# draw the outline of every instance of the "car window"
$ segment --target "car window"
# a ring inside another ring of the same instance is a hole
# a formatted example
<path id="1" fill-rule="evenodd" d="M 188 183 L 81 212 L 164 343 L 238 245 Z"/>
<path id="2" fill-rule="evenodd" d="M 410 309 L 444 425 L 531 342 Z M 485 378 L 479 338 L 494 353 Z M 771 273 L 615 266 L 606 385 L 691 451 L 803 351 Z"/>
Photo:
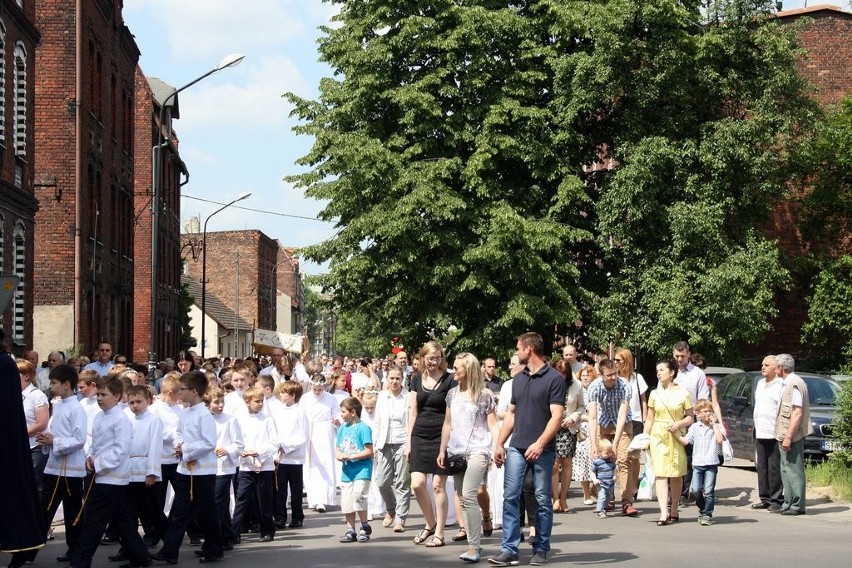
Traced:
<path id="1" fill-rule="evenodd" d="M 809 405 L 835 405 L 835 399 L 837 392 L 837 386 L 833 381 L 815 378 L 806 378 L 805 381 L 808 391 Z"/>
<path id="2" fill-rule="evenodd" d="M 741 374 L 727 377 L 725 381 L 722 382 L 725 384 L 720 383 L 719 390 L 719 400 L 729 403 L 733 397 L 737 396 L 744 378 Z"/>
<path id="3" fill-rule="evenodd" d="M 752 400 L 752 396 L 754 381 L 751 376 L 746 375 L 743 380 L 741 386 L 739 396 L 745 397 L 751 404 Z"/>

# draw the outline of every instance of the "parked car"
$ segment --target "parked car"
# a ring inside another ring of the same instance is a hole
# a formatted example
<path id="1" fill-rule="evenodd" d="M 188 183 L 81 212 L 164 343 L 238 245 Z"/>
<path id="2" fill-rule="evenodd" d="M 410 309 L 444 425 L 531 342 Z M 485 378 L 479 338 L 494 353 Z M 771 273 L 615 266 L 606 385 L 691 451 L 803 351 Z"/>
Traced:
<path id="1" fill-rule="evenodd" d="M 705 376 L 709 377 L 718 382 L 721 378 L 730 374 L 741 373 L 745 370 L 737 368 L 709 366 L 704 369 Z"/>
<path id="2" fill-rule="evenodd" d="M 754 421 L 753 417 L 754 393 L 758 382 L 762 377 L 759 370 L 731 374 L 721 378 L 718 384 L 719 402 L 728 436 L 734 449 L 735 457 L 754 461 Z M 830 376 L 806 373 L 797 373 L 805 382 L 808 392 L 813 433 L 806 437 L 804 447 L 805 457 L 809 459 L 824 459 L 828 453 L 838 448 L 838 444 L 831 436 L 831 423 L 835 410 L 835 398 L 839 390 L 839 383 Z"/>

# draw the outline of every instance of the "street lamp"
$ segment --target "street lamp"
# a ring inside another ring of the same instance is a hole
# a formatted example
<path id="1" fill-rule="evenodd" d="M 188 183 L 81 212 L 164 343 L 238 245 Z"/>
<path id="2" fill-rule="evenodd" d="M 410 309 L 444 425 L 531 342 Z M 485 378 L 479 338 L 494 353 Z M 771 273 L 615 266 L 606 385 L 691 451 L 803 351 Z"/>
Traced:
<path id="1" fill-rule="evenodd" d="M 149 358 L 149 379 L 153 379 L 156 362 L 157 336 L 158 272 L 159 262 L 158 245 L 160 204 L 162 189 L 163 166 L 162 161 L 162 147 L 167 144 L 171 137 L 170 120 L 167 136 L 164 141 L 163 131 L 165 119 L 165 110 L 170 100 L 176 97 L 178 93 L 192 86 L 211 75 L 221 70 L 238 65 L 245 57 L 241 54 L 230 54 L 221 60 L 217 66 L 194 80 L 175 90 L 161 103 L 159 117 L 157 140 L 152 152 L 153 181 L 152 188 L 152 240 L 151 244 L 152 258 L 151 291 L 151 332 Z"/>
<path id="2" fill-rule="evenodd" d="M 212 213 L 206 218 L 203 226 L 202 249 L 202 278 L 201 287 L 202 285 L 201 298 L 201 356 L 203 361 L 205 357 L 206 301 L 206 247 L 207 225 L 210 218 L 232 205 L 251 196 L 251 192 L 244 192 L 238 197 Z"/>

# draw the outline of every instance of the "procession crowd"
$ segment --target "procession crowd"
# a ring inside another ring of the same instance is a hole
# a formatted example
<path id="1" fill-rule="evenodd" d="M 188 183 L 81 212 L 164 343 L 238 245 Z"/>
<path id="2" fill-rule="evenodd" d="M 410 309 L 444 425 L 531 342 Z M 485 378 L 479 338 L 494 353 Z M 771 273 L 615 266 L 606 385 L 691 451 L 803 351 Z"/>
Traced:
<path id="1" fill-rule="evenodd" d="M 425 519 L 412 542 L 429 548 L 444 547 L 446 526 L 458 525 L 452 539 L 469 545 L 459 560 L 472 564 L 485 558 L 481 538 L 502 527 L 501 551 L 486 560 L 497 567 L 519 564 L 519 543 L 527 538 L 532 546 L 531 566 L 547 564 L 554 513 L 569 511 L 568 490 L 573 480 L 581 484 L 584 502 L 601 519 L 616 513 L 633 518 L 640 477 L 640 452 L 646 451 L 646 473 L 653 471 L 660 527 L 680 521 L 679 507 L 694 499 L 700 526 L 713 525 L 715 481 L 726 436 L 714 381 L 702 373 L 703 360 L 684 341 L 673 345 L 672 357 L 656 364 L 657 387 L 650 392 L 628 348 L 583 363 L 573 345 L 567 344 L 552 365 L 538 333 L 519 335 L 505 382 L 496 375 L 496 360 L 459 352 L 450 359 L 440 344 L 430 340 L 411 359 L 401 349 L 384 359 L 312 358 L 275 349 L 267 360 L 202 360 L 193 352 L 182 353 L 155 377 L 112 352 L 110 343 L 101 343 L 91 362 L 69 361 L 55 351 L 42 370 L 25 358 L 18 361 L 24 414 L 46 538 L 61 503 L 68 550 L 56 559 L 77 568 L 88 568 L 100 543 L 119 541 L 122 547 L 109 560 L 123 562 L 120 568 L 146 567 L 157 561 L 176 565 L 187 535 L 201 563 L 218 562 L 248 534 L 256 533 L 260 542 L 274 541 L 277 531 L 304 527 L 304 504 L 320 514 L 339 505 L 346 521 L 340 543 L 371 541 L 374 517 L 398 534 L 406 531 L 412 493 Z M 802 442 L 809 429 L 806 386 L 794 372 L 791 356 L 766 357 L 754 404 L 760 501 L 752 506 L 787 515 L 805 514 Z M 35 560 L 38 548 L 15 552 L 9 568 Z M 769 428 L 773 444 L 763 442 Z"/>

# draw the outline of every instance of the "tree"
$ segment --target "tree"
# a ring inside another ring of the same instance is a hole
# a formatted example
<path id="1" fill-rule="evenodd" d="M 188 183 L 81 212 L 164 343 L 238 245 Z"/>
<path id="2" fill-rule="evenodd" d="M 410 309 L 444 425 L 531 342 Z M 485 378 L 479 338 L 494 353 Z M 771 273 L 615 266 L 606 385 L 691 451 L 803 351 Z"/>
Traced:
<path id="1" fill-rule="evenodd" d="M 190 311 L 196 299 L 190 294 L 188 284 L 182 283 L 180 288 L 179 303 L 178 320 L 180 332 L 180 350 L 186 350 L 196 346 L 197 342 L 196 338 L 192 336 L 192 329 L 190 323 Z"/>
<path id="2" fill-rule="evenodd" d="M 581 319 L 601 343 L 616 341 L 660 352 L 682 337 L 717 353 L 729 354 L 740 341 L 759 339 L 773 313 L 773 292 L 786 281 L 776 247 L 753 228 L 785 192 L 786 140 L 808 122 L 813 108 L 795 71 L 793 35 L 763 17 L 771 3 L 738 1 L 712 3 L 624 0 L 593 2 L 528 1 L 522 2 L 433 0 L 414 4 L 395 0 L 342 1 L 337 28 L 326 28 L 320 57 L 335 69 L 335 77 L 322 80 L 317 102 L 287 95 L 302 123 L 296 131 L 315 137 L 314 147 L 300 162 L 311 169 L 290 179 L 313 197 L 329 201 L 321 217 L 337 221 L 337 236 L 306 251 L 308 257 L 331 265 L 324 281 L 342 312 L 366 315 L 367 334 L 386 338 L 389 330 L 414 339 L 445 335 L 455 325 L 454 348 L 481 352 L 504 352 L 514 336 L 529 329 L 543 331 Z"/>

